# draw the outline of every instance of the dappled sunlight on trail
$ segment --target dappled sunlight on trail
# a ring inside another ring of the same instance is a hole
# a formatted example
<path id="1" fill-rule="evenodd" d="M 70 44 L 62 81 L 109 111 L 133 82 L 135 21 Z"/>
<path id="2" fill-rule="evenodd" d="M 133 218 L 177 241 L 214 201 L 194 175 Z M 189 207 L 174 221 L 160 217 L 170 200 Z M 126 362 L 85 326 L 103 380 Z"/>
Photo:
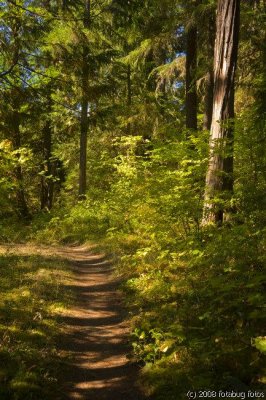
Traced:
<path id="1" fill-rule="evenodd" d="M 126 354 L 128 350 L 126 339 L 128 331 L 127 325 L 124 321 L 124 317 L 120 303 L 121 301 L 119 293 L 117 291 L 119 281 L 111 277 L 112 268 L 109 262 L 101 255 L 89 254 L 77 248 L 62 254 L 70 254 L 75 275 L 70 285 L 77 295 L 78 302 L 76 306 L 68 311 L 62 318 L 65 328 L 66 335 L 59 345 L 62 351 L 68 352 L 73 356 L 74 362 L 67 373 L 68 383 L 66 389 L 68 399 L 104 399 L 108 400 L 117 399 L 141 399 L 134 385 L 137 375 L 137 370 L 127 359 Z"/>
<path id="2" fill-rule="evenodd" d="M 24 257 L 35 255 L 40 259 L 49 259 L 56 264 L 60 259 L 68 262 L 73 273 L 63 280 L 63 290 L 67 293 L 73 294 L 76 300 L 73 305 L 68 308 L 64 308 L 57 313 L 57 317 L 61 330 L 56 342 L 56 349 L 61 365 L 59 371 L 53 400 L 70 400 L 74 399 L 87 400 L 138 400 L 143 399 L 136 386 L 138 371 L 137 366 L 129 362 L 126 354 L 130 351 L 127 340 L 129 329 L 125 313 L 121 304 L 121 296 L 118 290 L 119 280 L 113 276 L 111 263 L 102 255 L 93 253 L 94 248 L 82 247 L 51 247 L 20 244 L 22 245 L 0 245 L 0 253 L 10 256 L 14 254 Z"/>

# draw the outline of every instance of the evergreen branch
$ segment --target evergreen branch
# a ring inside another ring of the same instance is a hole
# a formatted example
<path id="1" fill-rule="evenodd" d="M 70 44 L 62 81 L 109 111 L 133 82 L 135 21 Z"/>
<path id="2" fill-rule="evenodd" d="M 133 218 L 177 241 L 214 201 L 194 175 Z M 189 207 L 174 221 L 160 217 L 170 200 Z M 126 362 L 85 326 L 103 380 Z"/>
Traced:
<path id="1" fill-rule="evenodd" d="M 29 9 L 29 8 L 16 4 L 13 0 L 9 0 L 9 1 L 12 5 L 25 11 L 29 13 L 31 16 L 39 18 L 47 18 L 47 15 L 38 13 Z M 75 22 L 84 21 L 84 18 L 69 18 L 57 16 L 50 16 L 48 20 L 48 21 L 53 20 L 57 20 L 66 22 L 67 21 L 71 21 Z M 90 19 L 94 19 L 96 18 L 105 11 L 107 10 L 107 7 L 105 7 L 99 12 L 91 17 Z"/>
<path id="2" fill-rule="evenodd" d="M 17 78 L 28 87 L 32 89 L 39 97 L 39 98 L 44 99 L 47 101 L 47 98 L 37 89 L 30 84 L 24 79 L 18 75 L 14 74 L 15 77 Z M 64 104 L 56 100 L 50 98 L 49 100 L 50 100 L 55 104 L 57 104 L 65 108 L 66 109 L 74 112 L 80 114 L 80 111 Z"/>
<path id="3" fill-rule="evenodd" d="M 51 55 L 51 57 L 43 55 L 40 55 L 23 51 L 23 53 L 21 54 L 28 56 L 38 58 L 42 60 L 47 60 L 51 62 L 54 59 Z M 62 58 L 60 58 L 56 57 L 56 61 L 66 61 Z"/>
<path id="4" fill-rule="evenodd" d="M 15 49 L 14 55 L 13 56 L 12 65 L 6 70 L 0 73 L 0 78 L 4 77 L 5 76 L 10 74 L 18 63 L 19 55 L 18 49 Z"/>
<path id="5" fill-rule="evenodd" d="M 52 77 L 44 73 L 37 71 L 32 68 L 28 66 L 22 65 L 24 64 L 19 63 L 19 64 L 22 68 L 26 69 L 31 72 L 33 72 L 33 73 L 49 79 L 52 81 L 52 80 L 56 80 L 60 82 L 66 84 L 70 82 L 57 77 Z"/>
<path id="6" fill-rule="evenodd" d="M 9 0 L 10 3 L 14 6 L 23 10 L 27 12 L 32 16 L 40 18 L 47 18 L 47 15 L 38 13 L 29 9 L 29 8 L 16 4 L 13 0 Z M 58 16 L 50 16 L 49 20 L 66 20 Z M 79 21 L 84 20 L 81 18 L 79 19 L 68 19 L 71 20 L 76 20 L 74 21 L 81 20 Z"/>
<path id="7" fill-rule="evenodd" d="M 17 61 L 13 63 L 7 70 L 0 73 L 0 78 L 1 78 L 11 73 L 17 64 Z"/>

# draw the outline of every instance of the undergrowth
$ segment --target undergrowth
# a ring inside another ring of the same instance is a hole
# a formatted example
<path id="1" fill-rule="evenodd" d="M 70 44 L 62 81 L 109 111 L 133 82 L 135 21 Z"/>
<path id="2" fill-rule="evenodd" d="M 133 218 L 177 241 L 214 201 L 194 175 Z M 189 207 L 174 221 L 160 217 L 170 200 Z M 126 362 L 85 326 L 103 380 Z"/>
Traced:
<path id="1" fill-rule="evenodd" d="M 35 400 L 56 399 L 60 391 L 60 376 L 65 360 L 57 349 L 56 344 L 57 336 L 62 334 L 58 316 L 61 311 L 72 301 L 70 293 L 63 289 L 63 283 L 68 279 L 69 275 L 66 263 L 61 260 L 35 255 L 15 255 L 7 253 L 0 255 L 0 289 L 1 293 L 0 306 L 0 399 L 7 400 Z"/>
<path id="2" fill-rule="evenodd" d="M 191 236 L 186 247 L 178 242 L 167 250 L 158 250 L 154 244 L 132 253 L 121 259 L 120 269 L 132 276 L 124 285 L 128 306 L 132 313 L 132 342 L 134 359 L 145 365 L 143 372 L 143 382 L 148 393 L 158 399 L 184 399 L 188 390 L 210 389 L 217 390 L 265 389 L 265 339 L 263 335 L 265 323 L 265 286 L 263 232 L 253 232 L 252 227 L 242 226 L 232 226 L 215 231 L 211 229 L 205 231 L 200 239 Z M 118 244 L 123 249 L 124 240 Z"/>
<path id="3" fill-rule="evenodd" d="M 72 204 L 67 192 L 62 197 L 64 204 L 50 214 L 46 223 L 42 224 L 44 216 L 40 215 L 32 223 L 31 236 L 42 242 L 65 242 L 79 243 L 95 238 L 108 253 L 112 254 L 119 274 L 124 277 L 123 289 L 131 318 L 132 332 L 132 358 L 142 366 L 142 384 L 147 394 L 157 400 L 183 400 L 188 390 L 264 390 L 266 385 L 265 354 L 265 218 L 264 206 L 265 180 L 262 172 L 265 161 L 261 154 L 251 154 L 242 132 L 236 136 L 235 185 L 234 196 L 214 199 L 225 208 L 234 210 L 223 226 L 201 226 L 207 155 L 207 138 L 202 134 L 192 136 L 186 141 L 173 140 L 155 141 L 145 149 L 136 136 L 122 138 L 118 156 L 114 157 L 112 145 L 110 145 L 110 158 L 106 149 L 102 158 L 100 148 L 98 157 L 101 161 L 103 170 L 106 164 L 113 174 L 99 176 L 89 189 L 85 200 Z M 96 175 L 91 164 L 91 177 Z M 144 156 L 139 156 L 141 145 Z"/>

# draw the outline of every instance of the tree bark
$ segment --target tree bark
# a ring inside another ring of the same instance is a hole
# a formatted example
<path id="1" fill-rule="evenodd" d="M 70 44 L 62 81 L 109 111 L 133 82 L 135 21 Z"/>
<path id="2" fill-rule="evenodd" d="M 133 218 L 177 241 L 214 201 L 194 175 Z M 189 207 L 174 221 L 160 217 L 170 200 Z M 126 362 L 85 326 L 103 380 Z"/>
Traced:
<path id="1" fill-rule="evenodd" d="M 214 82 L 213 61 L 214 51 L 215 31 L 212 27 L 216 24 L 212 15 L 210 15 L 208 23 L 209 23 L 208 29 L 207 42 L 207 55 L 210 62 L 209 67 L 207 73 L 206 83 L 206 87 L 204 101 L 204 108 L 205 108 L 204 112 L 203 129 L 206 130 L 210 130 L 211 126 L 213 109 L 213 100 Z"/>
<path id="2" fill-rule="evenodd" d="M 80 152 L 79 175 L 79 197 L 81 198 L 85 197 L 87 184 L 86 170 L 87 166 L 87 137 L 89 124 L 88 115 L 88 108 L 89 104 L 88 99 L 88 90 L 89 68 L 88 62 L 89 48 L 85 37 L 84 41 L 82 53 L 82 92 L 81 109 L 80 132 Z M 84 22 L 83 23 L 85 28 L 89 28 L 90 24 L 90 0 L 85 0 Z"/>
<path id="3" fill-rule="evenodd" d="M 186 112 L 186 126 L 188 129 L 197 130 L 197 109 L 198 103 L 197 96 L 196 79 L 197 57 L 197 27 L 191 27 L 187 33 L 186 58 L 186 102 L 185 106 Z"/>
<path id="4" fill-rule="evenodd" d="M 30 215 L 27 203 L 26 198 L 24 187 L 24 182 L 22 168 L 20 164 L 18 164 L 15 169 L 15 177 L 17 182 L 16 197 L 18 214 L 23 218 L 29 218 Z M 11 117 L 10 123 L 12 138 L 13 145 L 15 150 L 19 150 L 21 146 L 20 123 L 20 116 L 18 110 L 18 105 L 16 100 L 14 100 L 13 105 L 13 111 Z"/>
<path id="5" fill-rule="evenodd" d="M 15 150 L 19 150 L 21 147 L 21 143 L 20 120 L 21 116 L 19 111 L 20 103 L 20 99 L 21 93 L 18 88 L 13 90 L 11 105 L 12 105 L 12 110 L 8 124 L 10 128 L 10 132 L 12 139 L 13 146 Z M 16 192 L 17 208 L 19 216 L 26 219 L 30 217 L 30 214 L 26 199 L 22 167 L 19 162 L 15 168 L 15 175 L 17 186 Z M 13 63 L 15 64 L 18 62 L 20 53 L 20 38 L 19 36 L 20 22 L 16 21 L 12 29 L 13 41 L 14 42 L 12 52 Z"/>
<path id="6" fill-rule="evenodd" d="M 46 121 L 43 130 L 43 144 L 44 174 L 41 179 L 41 210 L 46 208 L 49 210 L 53 207 L 54 188 L 54 183 L 53 179 L 54 171 L 54 163 L 52 160 L 52 139 L 53 133 L 51 117 L 52 107 L 52 102 L 51 98 L 52 92 L 52 87 L 51 82 L 47 88 L 47 109 L 45 112 L 46 117 Z M 52 12 L 51 1 L 49 0 L 44 0 L 44 7 L 50 12 Z M 46 58 L 45 67 L 49 67 L 50 62 L 49 61 L 49 54 L 47 51 Z"/>
<path id="7" fill-rule="evenodd" d="M 234 107 L 234 85 L 236 66 L 237 62 L 240 10 L 240 0 L 219 0 L 217 9 L 216 32 L 215 50 L 214 59 L 214 88 L 213 111 L 210 138 L 210 155 L 206 178 L 203 219 L 203 224 L 211 222 L 219 223 L 223 222 L 224 208 L 222 204 L 219 205 L 215 204 L 215 198 L 220 197 L 226 192 L 232 193 L 233 189 L 233 129 Z"/>
<path id="8" fill-rule="evenodd" d="M 53 202 L 54 183 L 53 178 L 53 170 L 52 151 L 52 129 L 50 117 L 51 109 L 51 104 L 49 104 L 47 115 L 48 120 L 46 122 L 43 131 L 43 147 L 44 165 L 44 169 L 45 173 L 42 177 L 41 186 L 41 209 L 48 208 L 49 210 L 52 208 Z"/>
<path id="9" fill-rule="evenodd" d="M 204 112 L 203 129 L 206 130 L 210 130 L 211 128 L 212 117 L 213 109 L 213 97 L 214 83 L 213 70 L 209 69 L 207 73 L 206 84 L 206 89 L 204 101 L 204 108 L 205 108 Z"/>
<path id="10" fill-rule="evenodd" d="M 132 102 L 132 90 L 131 73 L 131 66 L 129 65 L 127 65 L 127 101 L 128 117 L 130 117 L 131 106 Z M 130 135 L 131 131 L 131 124 L 132 123 L 128 122 L 127 127 L 127 134 Z"/>

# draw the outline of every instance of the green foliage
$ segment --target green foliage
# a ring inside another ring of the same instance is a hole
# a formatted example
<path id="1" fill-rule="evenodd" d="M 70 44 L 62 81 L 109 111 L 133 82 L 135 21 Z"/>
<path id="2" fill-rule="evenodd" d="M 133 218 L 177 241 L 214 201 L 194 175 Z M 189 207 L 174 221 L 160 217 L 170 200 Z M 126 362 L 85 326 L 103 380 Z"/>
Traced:
<path id="1" fill-rule="evenodd" d="M 230 379 L 243 382 L 253 388 L 262 389 L 265 376 L 263 354 L 263 329 L 265 322 L 264 302 L 265 298 L 263 283 L 265 279 L 264 232 L 262 221 L 264 213 L 259 193 L 262 186 L 249 182 L 251 190 L 246 195 L 247 176 L 252 165 L 248 157 L 249 147 L 244 136 L 237 133 L 236 146 L 241 146 L 242 151 L 237 151 L 236 164 L 237 183 L 234 200 L 238 212 L 221 228 L 210 227 L 203 230 L 200 224 L 205 172 L 207 160 L 207 137 L 195 135 L 184 142 L 180 134 L 180 140 L 142 142 L 139 137 L 116 138 L 113 146 L 105 147 L 97 156 L 103 162 L 90 197 L 94 196 L 97 187 L 97 197 L 102 199 L 100 203 L 88 200 L 79 206 L 81 232 L 84 238 L 93 238 L 93 233 L 103 233 L 107 229 L 105 248 L 120 259 L 118 271 L 128 279 L 123 286 L 132 315 L 132 334 L 133 356 L 137 361 L 146 365 L 143 371 L 143 381 L 147 391 L 157 398 L 183 398 L 188 389 L 214 388 L 226 388 Z M 86 221 L 87 206 L 96 219 L 95 226 L 87 219 L 87 237 L 81 221 Z M 67 226 L 73 231 L 75 219 Z M 140 147 L 145 156 L 139 156 Z M 257 163 L 264 162 L 257 156 Z M 104 173 L 109 170 L 108 180 Z M 240 127 L 243 119 L 238 121 Z M 251 200 L 246 203 L 249 195 Z"/>
<path id="2" fill-rule="evenodd" d="M 265 354 L 266 352 L 266 338 L 264 337 L 258 337 L 253 340 L 252 339 L 252 343 L 261 353 Z"/>
<path id="3" fill-rule="evenodd" d="M 93 238 L 101 237 L 108 228 L 109 226 L 108 222 L 109 220 L 106 205 L 102 205 L 100 202 L 87 201 L 86 204 L 83 202 L 73 207 L 69 213 L 66 213 L 64 209 L 62 213 L 56 213 L 56 215 L 50 214 L 48 218 L 44 215 L 34 220 L 31 231 L 29 233 L 29 238 L 32 240 L 36 240 L 41 243 L 54 244 L 59 242 L 64 243 L 82 243 L 90 240 Z M 46 224 L 44 228 L 42 227 L 45 220 Z"/>
<path id="4" fill-rule="evenodd" d="M 245 114 L 237 121 L 235 171 L 237 179 L 233 201 L 237 210 L 223 227 L 201 228 L 202 203 L 207 156 L 208 137 L 202 133 L 192 135 L 185 140 L 183 132 L 174 140 L 170 134 L 164 140 L 154 139 L 144 142 L 140 136 L 114 136 L 111 142 L 102 137 L 102 147 L 93 146 L 95 139 L 91 139 L 91 156 L 95 161 L 89 165 L 91 184 L 86 200 L 72 206 L 71 212 L 55 216 L 38 235 L 40 240 L 57 240 L 78 242 L 100 238 L 108 252 L 113 254 L 118 263 L 118 272 L 126 278 L 123 288 L 132 318 L 132 357 L 143 365 L 142 382 L 147 392 L 157 399 L 163 399 L 166 392 L 169 399 L 183 399 L 188 390 L 227 388 L 229 379 L 247 385 L 252 389 L 262 389 L 265 381 L 263 328 L 265 324 L 264 268 L 265 263 L 262 194 L 264 182 L 261 172 L 264 161 L 260 145 L 254 145 L 257 167 L 257 181 L 247 180 L 254 170 L 249 145 L 249 137 L 242 134 L 247 122 Z M 67 194 L 63 201 L 68 204 Z M 260 137 L 261 131 L 255 130 Z"/>
<path id="5" fill-rule="evenodd" d="M 14 204 L 15 200 L 16 192 L 19 186 L 19 182 L 15 177 L 15 172 L 18 167 L 22 168 L 25 171 L 30 171 L 32 164 L 32 153 L 29 148 L 21 147 L 15 150 L 12 146 L 11 141 L 7 140 L 3 140 L 0 144 L 0 154 L 1 158 L 0 175 L 0 205 L 1 209 L 0 212 L 6 215 L 12 215 L 15 210 Z"/>
<path id="6" fill-rule="evenodd" d="M 30 11 L 24 10 L 26 2 L 6 3 L 1 10 L 1 64 L 4 72 L 13 65 L 11 73 L 1 77 L 0 114 L 0 211 L 1 215 L 0 240 L 6 242 L 34 240 L 43 243 L 80 243 L 95 239 L 114 257 L 118 273 L 124 277 L 123 289 L 132 319 L 132 357 L 143 366 L 142 380 L 148 394 L 159 400 L 185 399 L 187 390 L 227 388 L 229 379 L 262 390 L 265 384 L 265 305 L 265 132 L 265 4 L 261 2 L 241 2 L 242 11 L 236 99 L 235 137 L 234 144 L 234 194 L 223 193 L 212 200 L 230 212 L 223 226 L 202 228 L 201 224 L 206 170 L 208 162 L 208 132 L 202 132 L 206 78 L 213 61 L 210 46 L 216 1 L 206 0 L 197 5 L 195 1 L 150 0 L 125 2 L 121 0 L 91 1 L 91 18 L 89 27 L 84 27 L 84 3 L 70 1 L 62 9 L 58 2 L 50 2 L 50 10 L 40 0 L 26 3 Z M 61 263 L 30 257 L 1 256 L 1 286 L 0 356 L 3 361 L 0 371 L 0 397 L 12 400 L 46 398 L 55 386 L 60 361 L 55 348 L 55 336 L 59 332 L 54 310 L 69 301 L 56 282 L 64 268 Z M 198 28 L 198 70 L 197 74 L 199 131 L 192 133 L 184 129 L 186 31 L 196 24 Z M 78 181 L 80 114 L 84 84 L 87 88 L 88 112 L 87 191 L 84 200 L 77 199 Z M 54 208 L 40 210 L 40 201 L 44 188 L 53 183 Z M 18 211 L 22 195 L 33 216 L 32 220 L 22 221 Z M 88 82 L 84 82 L 82 59 L 85 46 L 88 51 Z M 56 169 L 47 168 L 50 162 Z"/>
<path id="7" fill-rule="evenodd" d="M 62 289 L 63 280 L 69 275 L 65 263 L 56 259 L 37 256 L 16 256 L 11 254 L 1 255 L 0 260 L 0 285 L 1 295 L 0 308 L 1 312 L 0 327 L 0 397 L 4 399 L 16 400 L 29 399 L 47 399 L 58 390 L 58 395 L 60 391 L 58 379 L 61 375 L 61 371 L 64 361 L 56 348 L 56 339 L 60 332 L 60 327 L 57 315 L 71 302 L 70 294 Z"/>
<path id="8" fill-rule="evenodd" d="M 146 363 L 143 380 L 146 384 L 148 392 L 152 390 L 158 399 L 163 398 L 166 388 L 169 398 L 183 398 L 189 389 L 199 390 L 203 387 L 214 389 L 226 388 L 228 377 L 233 377 L 255 388 L 262 389 L 265 379 L 264 360 L 264 337 L 259 336 L 264 332 L 265 320 L 265 293 L 264 289 L 265 273 L 263 268 L 265 261 L 263 241 L 264 231 L 254 231 L 252 225 L 240 225 L 233 227 L 224 227 L 219 230 L 211 229 L 202 233 L 200 238 L 194 234 L 188 236 L 183 232 L 186 242 L 175 239 L 175 252 L 170 250 L 170 244 L 160 242 L 159 235 L 148 243 L 148 247 L 134 251 L 129 255 L 121 259 L 121 270 L 131 270 L 131 274 L 138 272 L 138 276 L 130 279 L 125 286 L 129 307 L 136 316 L 133 320 L 134 326 L 132 343 L 135 358 Z M 121 242 L 123 252 L 128 251 Z M 190 377 L 184 380 L 184 376 Z"/>

